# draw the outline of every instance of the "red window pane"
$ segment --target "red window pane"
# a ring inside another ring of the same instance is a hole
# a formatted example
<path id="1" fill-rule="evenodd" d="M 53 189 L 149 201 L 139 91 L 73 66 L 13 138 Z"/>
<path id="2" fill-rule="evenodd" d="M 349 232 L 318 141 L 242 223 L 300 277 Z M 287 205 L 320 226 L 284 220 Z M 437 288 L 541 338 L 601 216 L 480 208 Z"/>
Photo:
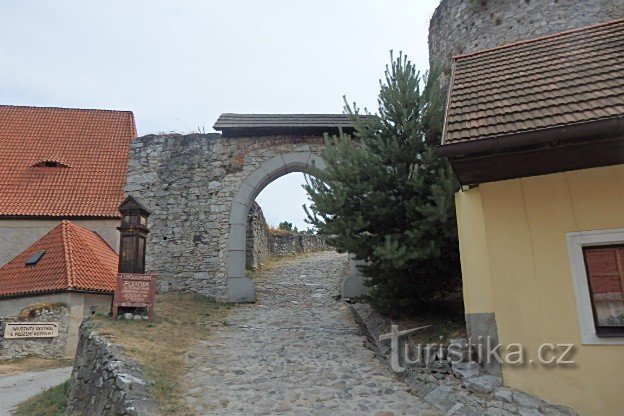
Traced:
<path id="1" fill-rule="evenodd" d="M 590 247 L 584 248 L 584 255 L 596 327 L 599 336 L 602 328 L 606 328 L 606 333 L 614 335 L 613 330 L 620 328 L 624 331 L 624 245 L 611 245 L 613 246 Z"/>

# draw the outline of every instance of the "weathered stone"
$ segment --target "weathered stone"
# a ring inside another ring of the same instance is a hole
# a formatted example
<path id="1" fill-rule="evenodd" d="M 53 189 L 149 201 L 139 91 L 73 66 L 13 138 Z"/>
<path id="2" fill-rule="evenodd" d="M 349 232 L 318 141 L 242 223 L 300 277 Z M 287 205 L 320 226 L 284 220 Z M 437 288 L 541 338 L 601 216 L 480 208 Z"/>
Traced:
<path id="1" fill-rule="evenodd" d="M 451 368 L 452 368 L 452 372 L 457 378 L 464 379 L 476 376 L 480 373 L 481 369 L 480 365 L 475 362 L 460 362 L 458 363 L 452 363 Z"/>
<path id="2" fill-rule="evenodd" d="M 525 407 L 531 409 L 538 409 L 540 404 L 543 401 L 527 394 L 517 391 L 513 391 L 513 401 L 520 406 Z"/>
<path id="3" fill-rule="evenodd" d="M 146 416 L 156 414 L 156 405 L 150 398 L 146 384 L 143 380 L 137 363 L 124 357 L 120 348 L 99 336 L 87 318 L 80 327 L 78 347 L 68 393 L 68 415 L 122 415 L 126 416 L 135 415 Z"/>
<path id="4" fill-rule="evenodd" d="M 434 389 L 424 397 L 425 401 L 433 405 L 442 411 L 446 412 L 455 405 L 457 401 L 452 393 L 453 393 L 453 389 L 448 386 L 440 385 Z"/>
<path id="5" fill-rule="evenodd" d="M 67 350 L 69 319 L 69 310 L 66 305 L 60 304 L 51 309 L 38 310 L 36 304 L 22 310 L 21 313 L 11 316 L 0 317 L 0 360 L 5 360 L 28 356 L 37 356 L 47 358 L 63 358 L 67 356 Z M 58 336 L 51 338 L 4 338 L 4 324 L 17 321 L 22 322 L 34 321 L 32 322 L 54 322 L 58 323 Z M 24 316 L 32 316 L 28 318 L 24 318 Z"/>
<path id="6" fill-rule="evenodd" d="M 254 138 L 237 138 L 233 147 L 232 139 L 216 134 L 198 134 L 182 135 L 172 134 L 138 137 L 132 144 L 126 191 L 141 199 L 152 211 L 147 247 L 146 264 L 147 271 L 159 273 L 160 290 L 192 290 L 220 300 L 228 300 L 228 287 L 237 289 L 242 298 L 253 300 L 253 285 L 242 286 L 238 283 L 228 284 L 228 277 L 245 277 L 245 229 L 230 229 L 230 224 L 246 225 L 248 211 L 255 197 L 265 185 L 278 176 L 291 171 L 313 171 L 309 164 L 324 146 L 322 136 L 281 136 Z M 237 267 L 234 275 L 226 262 L 230 258 L 230 267 Z M 202 273 L 202 278 L 193 278 L 194 273 Z M 240 235 L 239 242 L 230 241 Z M 238 258 L 232 250 L 241 252 Z M 304 249 L 308 242 L 304 239 Z"/>
<path id="7" fill-rule="evenodd" d="M 507 403 L 512 403 L 513 401 L 513 390 L 510 389 L 505 387 L 500 387 L 495 390 L 494 395 L 495 398 Z"/>
<path id="8" fill-rule="evenodd" d="M 468 390 L 475 393 L 482 394 L 489 394 L 493 392 L 498 387 L 502 386 L 502 378 L 489 375 L 484 375 L 482 376 L 469 378 L 462 381 L 462 385 Z"/>
<path id="9" fill-rule="evenodd" d="M 432 407 L 420 398 L 408 392 L 405 384 L 386 369 L 385 364 L 376 358 L 365 342 L 346 305 L 333 299 L 330 288 L 337 287 L 347 268 L 347 255 L 331 252 L 321 252 L 317 255 L 283 260 L 270 268 L 260 270 L 252 276 L 258 290 L 258 298 L 256 304 L 232 308 L 227 317 L 228 326 L 217 326 L 207 342 L 199 344 L 190 351 L 189 371 L 186 377 L 189 389 L 202 388 L 195 401 L 187 399 L 187 405 L 197 414 L 253 415 L 258 414 L 304 414 L 323 415 L 360 414 L 373 415 L 377 412 L 391 412 L 396 415 L 416 415 L 421 411 Z M 217 403 L 224 397 L 230 401 L 226 409 L 219 408 L 212 412 L 200 407 Z"/>

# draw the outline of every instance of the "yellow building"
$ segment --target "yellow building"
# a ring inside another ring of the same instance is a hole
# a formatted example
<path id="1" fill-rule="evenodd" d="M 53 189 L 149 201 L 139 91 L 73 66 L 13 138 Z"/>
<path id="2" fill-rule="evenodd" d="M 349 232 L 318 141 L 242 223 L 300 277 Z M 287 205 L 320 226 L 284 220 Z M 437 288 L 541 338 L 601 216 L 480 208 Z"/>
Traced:
<path id="1" fill-rule="evenodd" d="M 448 158 L 462 186 L 456 197 L 467 327 L 471 337 L 501 344 L 502 365 L 486 362 L 489 372 L 502 372 L 504 384 L 570 407 L 585 415 L 624 416 L 624 65 L 624 19 L 461 56 L 455 57 L 443 141 L 438 151 Z M 521 345 L 522 354 L 507 355 Z"/>

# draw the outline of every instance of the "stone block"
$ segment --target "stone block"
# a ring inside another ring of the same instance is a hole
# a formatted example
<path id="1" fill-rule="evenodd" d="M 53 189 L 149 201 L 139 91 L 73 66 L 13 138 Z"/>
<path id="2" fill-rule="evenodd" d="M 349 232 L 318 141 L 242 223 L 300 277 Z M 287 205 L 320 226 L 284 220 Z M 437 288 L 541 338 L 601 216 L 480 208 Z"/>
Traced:
<path id="1" fill-rule="evenodd" d="M 368 293 L 368 288 L 364 284 L 364 277 L 361 275 L 352 275 L 344 279 L 342 286 L 341 294 L 343 298 L 352 298 L 364 296 Z"/>
<path id="2" fill-rule="evenodd" d="M 258 192 L 262 190 L 267 184 L 271 182 L 271 180 L 264 169 L 258 168 L 253 171 L 246 179 L 246 182 L 255 188 Z"/>
<path id="3" fill-rule="evenodd" d="M 282 156 L 286 170 L 290 173 L 293 172 L 304 172 L 307 170 L 311 152 L 293 152 L 291 153 L 283 154 Z"/>
<path id="4" fill-rule="evenodd" d="M 513 401 L 518 405 L 530 409 L 538 409 L 542 400 L 536 398 L 527 394 L 517 391 L 513 391 Z"/>
<path id="5" fill-rule="evenodd" d="M 511 389 L 504 387 L 500 387 L 495 390 L 494 395 L 495 398 L 502 401 L 507 403 L 511 403 L 513 400 L 513 392 Z"/>
<path id="6" fill-rule="evenodd" d="M 244 250 L 229 250 L 228 253 L 227 265 L 228 275 L 229 278 L 238 278 L 245 277 L 245 258 L 246 254 Z"/>
<path id="7" fill-rule="evenodd" d="M 281 155 L 278 155 L 264 162 L 260 167 L 265 171 L 267 175 L 272 181 L 288 173 L 286 168 L 285 163 Z"/>
<path id="8" fill-rule="evenodd" d="M 474 313 L 465 315 L 467 331 L 471 342 L 482 355 L 486 354 L 488 343 L 492 349 L 498 344 L 497 324 L 494 313 Z M 486 360 L 489 362 L 482 362 L 483 366 L 486 373 L 496 376 L 502 377 L 502 370 L 501 363 L 495 360 Z"/>
<path id="9" fill-rule="evenodd" d="M 232 201 L 231 210 L 229 220 L 229 224 L 241 224 L 246 226 L 248 213 L 249 211 L 249 206 L 241 204 L 242 203 Z"/>
<path id="10" fill-rule="evenodd" d="M 502 378 L 489 375 L 484 375 L 482 376 L 474 377 L 462 380 L 462 385 L 468 390 L 474 393 L 481 394 L 488 394 L 492 393 L 495 389 L 502 386 Z"/>
<path id="11" fill-rule="evenodd" d="M 231 250 L 244 250 L 246 243 L 246 232 L 247 224 L 230 224 L 230 229 L 228 243 L 228 248 Z"/>
<path id="12" fill-rule="evenodd" d="M 230 277 L 228 280 L 228 300 L 231 302 L 255 302 L 255 288 L 253 282 L 249 278 L 245 277 L 234 278 Z"/>
<path id="13" fill-rule="evenodd" d="M 454 363 L 454 361 L 451 365 L 452 371 L 455 376 L 461 379 L 464 379 L 476 376 L 481 372 L 481 368 L 479 364 L 475 362 L 464 362 Z"/>
<path id="14" fill-rule="evenodd" d="M 315 154 L 312 154 L 308 163 L 308 168 L 310 172 L 314 172 L 315 168 L 321 171 L 326 169 L 326 164 L 324 160 L 319 156 Z"/>
<path id="15" fill-rule="evenodd" d="M 452 388 L 444 385 L 440 385 L 427 394 L 424 398 L 425 401 L 439 409 L 445 412 L 449 411 L 457 402 L 457 398 Z"/>

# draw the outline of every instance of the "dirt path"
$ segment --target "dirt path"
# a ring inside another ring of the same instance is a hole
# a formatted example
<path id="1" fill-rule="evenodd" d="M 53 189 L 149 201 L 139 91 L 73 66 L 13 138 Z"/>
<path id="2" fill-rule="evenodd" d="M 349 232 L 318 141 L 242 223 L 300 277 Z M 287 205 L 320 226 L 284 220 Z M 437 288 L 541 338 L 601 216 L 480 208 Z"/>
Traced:
<path id="1" fill-rule="evenodd" d="M 33 372 L 28 372 L 0 377 L 0 416 L 7 416 L 11 414 L 11 409 L 18 404 L 43 391 L 49 388 L 59 384 L 70 378 L 72 367 L 65 367 L 63 368 L 57 368 Z"/>
<path id="2" fill-rule="evenodd" d="M 227 319 L 227 325 L 220 328 L 207 340 L 195 347 L 191 354 L 191 370 L 188 375 L 189 389 L 187 402 L 199 414 L 256 415 L 284 414 L 329 415 L 435 415 L 421 399 L 408 393 L 405 384 L 399 381 L 373 356 L 345 304 L 331 297 L 339 292 L 339 286 L 346 270 L 347 256 L 331 252 L 324 252 L 311 256 L 283 261 L 254 278 L 258 299 L 256 304 L 243 306 L 231 312 Z"/>

